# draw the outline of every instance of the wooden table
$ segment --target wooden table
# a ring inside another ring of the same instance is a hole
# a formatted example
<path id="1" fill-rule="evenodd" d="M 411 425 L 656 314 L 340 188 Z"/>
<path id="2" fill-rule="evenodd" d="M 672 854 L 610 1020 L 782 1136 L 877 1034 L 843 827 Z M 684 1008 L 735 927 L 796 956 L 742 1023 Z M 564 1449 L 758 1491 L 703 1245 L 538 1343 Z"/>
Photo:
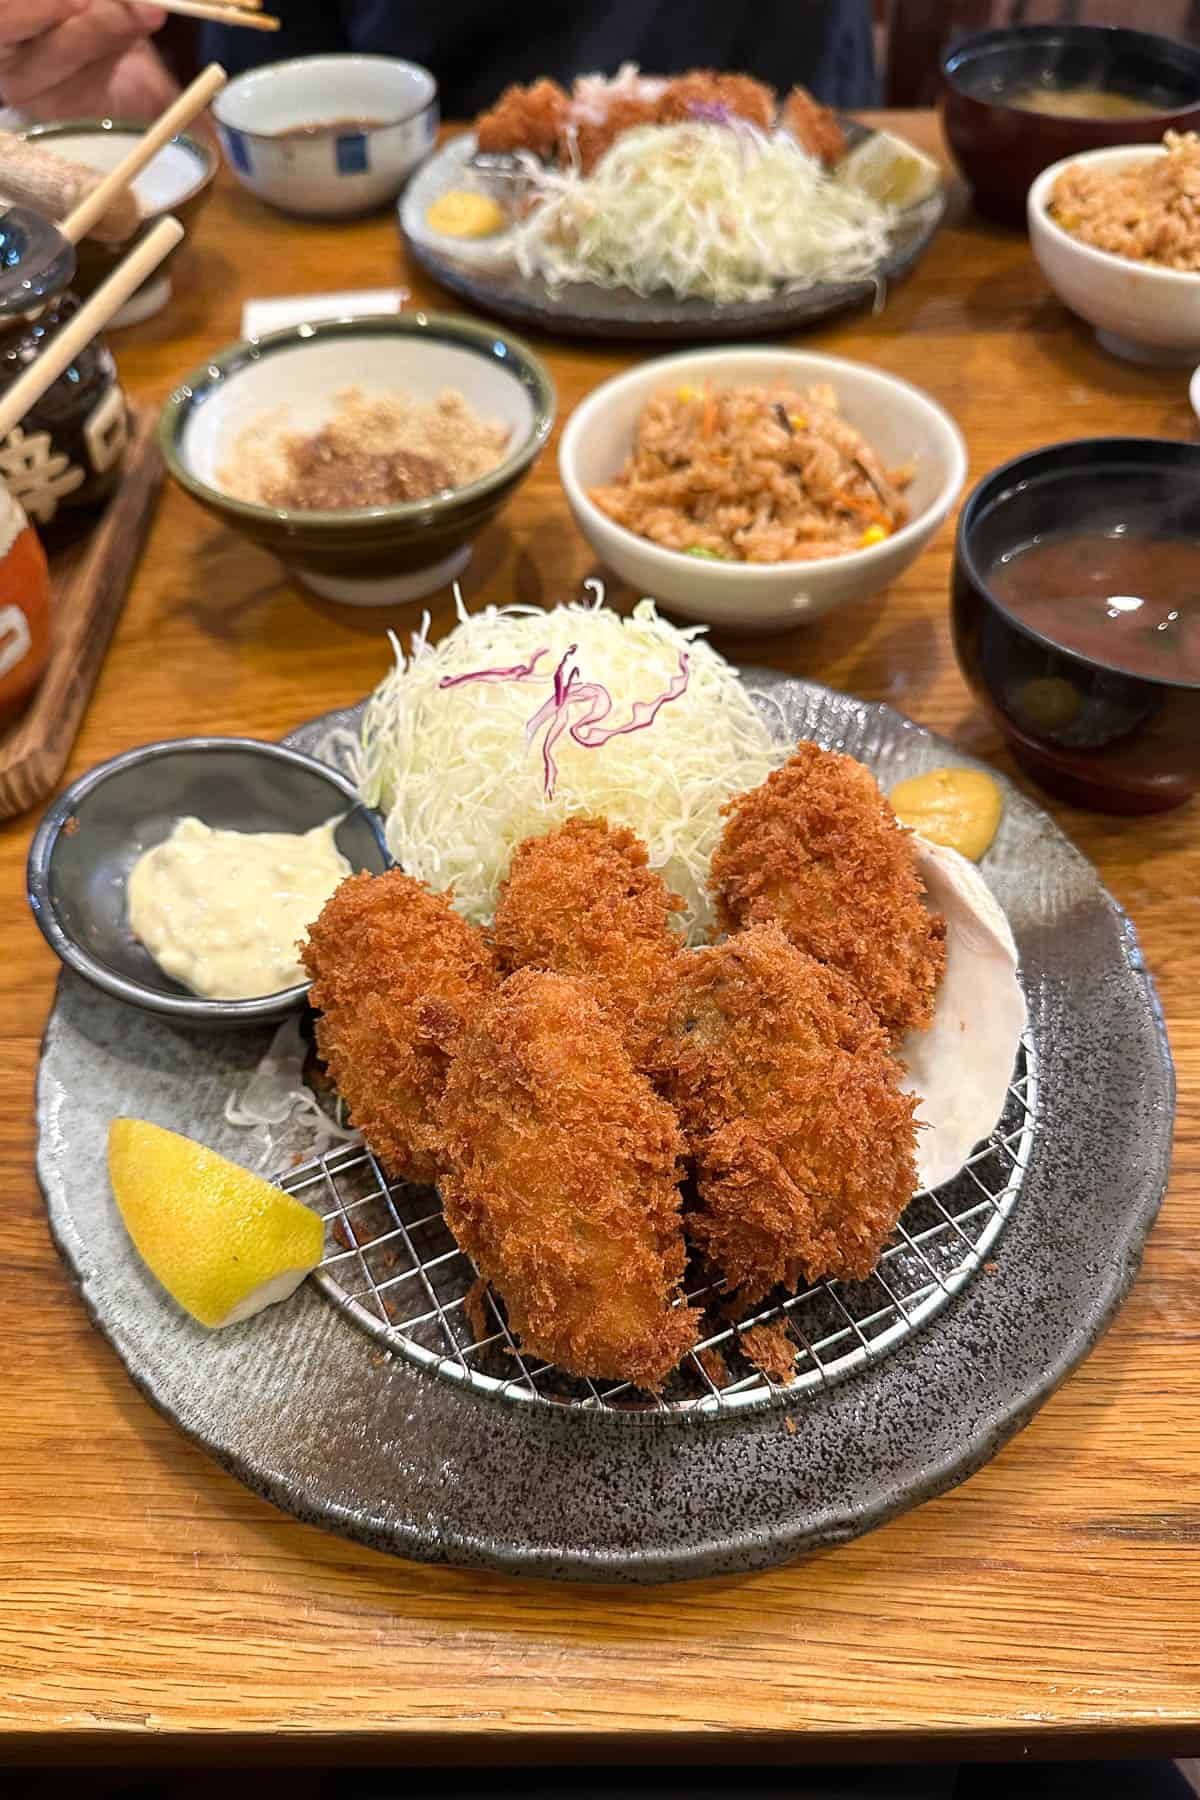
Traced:
<path id="1" fill-rule="evenodd" d="M 83 1315 L 52 1249 L 32 1168 L 31 1085 L 57 969 L 20 900 L 31 819 L 0 828 L 0 1185 L 6 1269 L 0 1284 L 0 1758 L 517 1759 L 540 1757 L 686 1760 L 1179 1752 L 1200 1743 L 1200 895 L 1196 805 L 1152 820 L 1122 820 L 1051 808 L 1135 920 L 1166 1011 L 1180 1078 L 1180 1120 L 1173 1182 L 1136 1288 L 1106 1340 L 1022 1436 L 962 1489 L 853 1544 L 769 1574 L 644 1592 L 555 1587 L 395 1562 L 278 1515 L 205 1458 L 147 1405 Z M 168 490 L 68 773 L 152 738 L 199 730 L 271 736 L 367 692 L 388 665 L 384 630 L 411 616 L 322 605 L 175 490 Z M 890 295 L 882 317 L 852 314 L 802 341 L 871 362 L 925 386 L 963 425 L 974 480 L 1006 457 L 1048 441 L 1103 431 L 1193 436 L 1184 374 L 1118 364 L 1050 297 L 1022 239 L 986 228 L 960 207 L 913 278 Z M 117 340 L 123 377 L 134 396 L 153 402 L 212 349 L 236 337 L 245 296 L 408 282 L 421 304 L 447 303 L 405 270 L 391 219 L 333 227 L 289 222 L 223 181 L 179 272 L 171 311 Z M 722 647 L 896 706 L 1015 774 L 958 676 L 947 631 L 950 528 L 885 599 L 780 637 Z M 570 524 L 551 448 L 505 514 L 481 539 L 463 586 L 469 603 L 517 598 L 549 605 L 576 593 L 593 560 Z M 565 415 L 590 387 L 630 361 L 628 352 L 543 341 Z M 934 120 L 910 114 L 902 128 L 929 144 Z"/>

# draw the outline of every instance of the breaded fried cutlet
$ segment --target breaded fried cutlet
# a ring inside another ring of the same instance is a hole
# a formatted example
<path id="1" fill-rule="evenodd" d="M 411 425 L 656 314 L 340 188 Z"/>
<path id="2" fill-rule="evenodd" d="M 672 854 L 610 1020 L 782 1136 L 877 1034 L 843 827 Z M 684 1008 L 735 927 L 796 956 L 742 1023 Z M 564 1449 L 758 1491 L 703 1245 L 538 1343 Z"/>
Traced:
<path id="1" fill-rule="evenodd" d="M 830 168 L 843 159 L 847 149 L 846 136 L 833 110 L 817 101 L 806 88 L 798 85 L 791 89 L 783 105 L 780 120 L 781 127 L 792 135 L 804 150 Z"/>
<path id="2" fill-rule="evenodd" d="M 310 1001 L 320 1014 L 315 1026 L 318 1049 L 349 1109 L 351 1120 L 393 1177 L 420 1182 L 436 1181 L 441 1167 L 435 1116 L 450 1061 L 466 1024 L 500 983 L 494 958 L 480 931 L 455 913 L 447 896 L 436 894 L 397 869 L 378 876 L 362 874 L 344 880 L 325 905 L 300 953 L 312 981 Z"/>
<path id="3" fill-rule="evenodd" d="M 764 922 L 777 922 L 794 945 L 844 973 L 856 985 L 895 1043 L 909 1030 L 929 1027 L 936 991 L 945 969 L 945 920 L 926 909 L 910 834 L 900 825 L 870 771 L 854 759 L 802 741 L 793 756 L 757 788 L 727 803 L 725 828 L 711 864 L 710 885 L 716 897 L 720 924 L 729 931 Z"/>
<path id="4" fill-rule="evenodd" d="M 697 1315 L 676 1301 L 686 1256 L 680 1217 L 681 1136 L 674 1115 L 637 1071 L 586 985 L 561 975 L 526 969 L 511 977 L 463 1037 L 446 1082 L 440 1119 L 448 1166 L 441 1185 L 446 1219 L 456 1239 L 499 1293 L 523 1349 L 576 1374 L 621 1379 L 655 1390 L 697 1338 Z"/>
<path id="5" fill-rule="evenodd" d="M 795 948 L 776 925 L 762 923 L 679 960 L 654 1079 L 678 1114 L 695 1165 L 701 1209 L 688 1215 L 688 1233 L 744 1301 L 756 1301 L 778 1284 L 790 1287 L 832 1276 L 861 1280 L 869 1274 L 915 1187 L 915 1098 L 900 1091 L 901 1072 L 881 1027 L 848 979 Z"/>
<path id="6" fill-rule="evenodd" d="M 687 122 L 697 117 L 696 107 L 721 107 L 765 131 L 771 131 L 776 109 L 776 95 L 771 87 L 748 76 L 705 70 L 695 70 L 671 80 L 658 101 L 657 120 L 663 124 Z"/>
<path id="7" fill-rule="evenodd" d="M 581 817 L 542 837 L 525 840 L 514 853 L 495 916 L 493 939 L 502 969 L 539 968 L 594 980 L 599 1001 L 623 1039 L 636 1065 L 642 1067 L 656 1034 L 658 1010 L 665 982 L 683 947 L 670 925 L 670 916 L 685 904 L 648 866 L 647 848 L 630 828 L 610 826 L 603 818 Z"/>
<path id="8" fill-rule="evenodd" d="M 658 101 L 636 96 L 614 96 L 609 102 L 603 118 L 572 117 L 561 134 L 559 150 L 560 161 L 567 164 L 577 158 L 582 175 L 590 175 L 609 148 L 626 132 L 659 122 Z"/>
<path id="9" fill-rule="evenodd" d="M 528 86 L 514 84 L 505 89 L 493 107 L 479 116 L 476 123 L 477 147 L 480 152 L 491 154 L 508 154 L 524 149 L 546 161 L 554 159 L 570 108 L 569 96 L 555 81 L 544 78 Z"/>

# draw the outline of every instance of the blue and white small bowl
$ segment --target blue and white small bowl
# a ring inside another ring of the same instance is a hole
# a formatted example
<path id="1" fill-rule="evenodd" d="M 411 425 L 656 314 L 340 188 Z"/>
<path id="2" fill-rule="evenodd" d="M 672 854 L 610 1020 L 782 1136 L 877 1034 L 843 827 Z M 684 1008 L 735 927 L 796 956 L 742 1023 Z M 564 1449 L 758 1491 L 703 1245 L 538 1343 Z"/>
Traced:
<path id="1" fill-rule="evenodd" d="M 440 118 L 436 82 L 429 70 L 404 60 L 372 55 L 336 54 L 293 59 L 253 69 L 231 82 L 217 97 L 213 110 L 226 159 L 240 183 L 261 199 L 289 213 L 315 217 L 353 216 L 379 208 L 394 200 L 411 172 L 432 148 Z M 311 128 L 305 135 L 282 135 L 302 127 Z"/>

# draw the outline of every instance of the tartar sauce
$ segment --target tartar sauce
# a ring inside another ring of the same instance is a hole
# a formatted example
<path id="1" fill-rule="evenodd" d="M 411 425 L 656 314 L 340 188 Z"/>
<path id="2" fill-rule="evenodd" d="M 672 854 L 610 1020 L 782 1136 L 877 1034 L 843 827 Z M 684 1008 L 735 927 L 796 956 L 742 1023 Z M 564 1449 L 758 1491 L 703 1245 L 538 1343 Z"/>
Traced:
<path id="1" fill-rule="evenodd" d="M 305 980 L 297 948 L 335 888 L 353 871 L 334 843 L 337 818 L 304 834 L 242 832 L 211 828 L 196 817 L 182 817 L 164 842 L 144 853 L 133 866 L 127 884 L 127 909 L 130 928 L 167 974 L 208 999 L 244 999 L 273 994 Z"/>

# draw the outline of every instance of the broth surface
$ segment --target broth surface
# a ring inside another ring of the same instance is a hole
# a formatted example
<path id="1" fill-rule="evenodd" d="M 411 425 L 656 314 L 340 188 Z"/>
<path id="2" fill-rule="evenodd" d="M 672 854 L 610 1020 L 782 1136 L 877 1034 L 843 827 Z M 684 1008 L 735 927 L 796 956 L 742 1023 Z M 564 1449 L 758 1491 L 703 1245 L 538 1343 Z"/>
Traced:
<path id="1" fill-rule="evenodd" d="M 1151 117 L 1165 109 L 1160 106 L 1100 88 L 1054 89 L 1031 85 L 1007 95 L 1005 103 L 1017 109 L 1066 118 L 1095 119 L 1126 119 Z"/>
<path id="2" fill-rule="evenodd" d="M 1132 674 L 1200 684 L 1200 539 L 1139 537 L 1118 526 L 1110 530 L 1045 535 L 998 558 L 987 572 L 988 585 L 1014 617 L 1062 647 Z"/>
<path id="3" fill-rule="evenodd" d="M 285 128 L 271 134 L 276 138 L 282 140 L 306 138 L 329 134 L 340 134 L 362 133 L 379 128 L 385 123 L 382 119 L 350 117 L 301 124 Z"/>

